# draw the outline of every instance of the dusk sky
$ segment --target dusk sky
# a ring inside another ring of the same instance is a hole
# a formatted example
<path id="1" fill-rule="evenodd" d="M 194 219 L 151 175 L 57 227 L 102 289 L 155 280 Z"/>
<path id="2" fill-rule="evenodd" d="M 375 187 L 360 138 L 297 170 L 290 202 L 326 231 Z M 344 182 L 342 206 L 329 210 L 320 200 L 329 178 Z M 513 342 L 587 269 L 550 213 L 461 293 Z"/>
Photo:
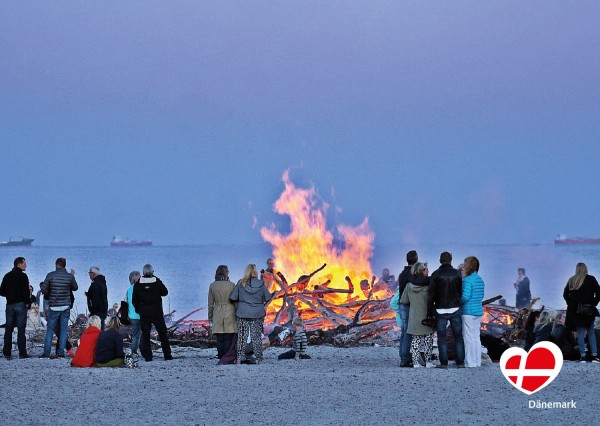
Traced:
<path id="1" fill-rule="evenodd" d="M 35 245 L 107 245 L 114 234 L 152 240 L 157 244 L 251 244 L 261 242 L 260 227 L 275 222 L 284 233 L 288 222 L 273 212 L 273 204 L 283 189 L 282 176 L 289 168 L 291 181 L 300 188 L 314 185 L 328 209 L 331 230 L 340 224 L 359 225 L 367 216 L 378 245 L 444 242 L 485 243 L 551 243 L 557 233 L 600 237 L 600 53 L 600 1 L 460 1 L 446 2 L 396 1 L 208 2 L 107 1 L 97 2 L 4 2 L 0 10 L 0 241 L 18 235 L 35 238 Z"/>

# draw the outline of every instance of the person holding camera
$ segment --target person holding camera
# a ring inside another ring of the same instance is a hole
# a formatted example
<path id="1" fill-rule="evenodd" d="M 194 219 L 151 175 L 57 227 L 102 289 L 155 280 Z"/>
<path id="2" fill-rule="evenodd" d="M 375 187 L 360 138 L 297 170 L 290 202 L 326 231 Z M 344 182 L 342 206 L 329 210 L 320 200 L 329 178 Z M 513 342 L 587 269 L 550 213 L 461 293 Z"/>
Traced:
<path id="1" fill-rule="evenodd" d="M 411 269 L 412 275 L 411 282 L 408 283 L 401 297 L 400 304 L 409 305 L 408 333 L 413 336 L 410 348 L 414 368 L 425 367 L 432 366 L 426 362 L 431 358 L 433 347 L 433 332 L 434 334 L 433 322 L 428 316 L 428 287 L 430 282 L 428 274 L 428 268 L 426 263 L 416 262 Z"/>

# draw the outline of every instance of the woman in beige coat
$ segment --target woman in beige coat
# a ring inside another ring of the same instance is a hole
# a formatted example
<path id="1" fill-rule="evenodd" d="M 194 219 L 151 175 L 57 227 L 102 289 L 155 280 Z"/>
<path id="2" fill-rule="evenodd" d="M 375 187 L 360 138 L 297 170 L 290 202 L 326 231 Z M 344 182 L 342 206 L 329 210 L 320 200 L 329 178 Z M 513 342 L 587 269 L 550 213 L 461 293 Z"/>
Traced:
<path id="1" fill-rule="evenodd" d="M 211 324 L 212 333 L 216 335 L 216 343 L 218 356 L 219 360 L 226 354 L 232 344 L 234 337 L 237 333 L 236 317 L 234 304 L 230 302 L 229 297 L 235 286 L 234 282 L 229 281 L 229 271 L 227 265 L 221 265 L 216 269 L 215 281 L 210 285 L 208 295 L 208 318 Z"/>

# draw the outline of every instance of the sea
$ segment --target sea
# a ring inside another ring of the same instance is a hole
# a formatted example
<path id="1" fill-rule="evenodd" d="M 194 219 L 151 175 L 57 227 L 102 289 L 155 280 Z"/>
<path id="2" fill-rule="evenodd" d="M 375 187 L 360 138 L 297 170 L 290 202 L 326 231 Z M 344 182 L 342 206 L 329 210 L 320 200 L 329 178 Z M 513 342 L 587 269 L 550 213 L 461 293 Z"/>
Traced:
<path id="1" fill-rule="evenodd" d="M 266 267 L 266 259 L 272 255 L 272 247 L 265 243 L 253 245 L 208 245 L 186 246 L 118 247 L 54 247 L 48 246 L 0 247 L 0 275 L 4 274 L 12 269 L 14 257 L 23 256 L 27 259 L 28 267 L 26 272 L 36 292 L 47 273 L 53 270 L 56 257 L 67 258 L 67 269 L 74 269 L 79 288 L 75 295 L 74 311 L 86 314 L 86 299 L 84 293 L 89 288 L 90 282 L 87 272 L 91 266 L 98 266 L 107 279 L 109 306 L 122 300 L 129 286 L 128 277 L 130 272 L 136 270 L 141 271 L 145 264 L 152 263 L 157 277 L 161 278 L 169 290 L 169 295 L 162 300 L 165 313 L 175 310 L 174 319 L 180 318 L 197 309 L 203 309 L 188 318 L 193 319 L 206 319 L 208 288 L 213 279 L 217 266 L 223 264 L 229 267 L 231 280 L 235 282 L 242 277 L 245 266 L 252 262 L 260 268 Z M 536 306 L 559 309 L 565 307 L 562 292 L 569 277 L 573 275 L 578 262 L 585 262 L 591 275 L 600 275 L 600 245 L 556 246 L 552 244 L 480 244 L 476 245 L 454 244 L 434 244 L 408 246 L 401 243 L 397 246 L 376 246 L 371 260 L 372 272 L 379 277 L 383 268 L 387 268 L 397 277 L 405 264 L 405 253 L 414 248 L 419 254 L 419 261 L 428 261 L 430 273 L 439 266 L 439 254 L 444 250 L 452 253 L 455 267 L 468 256 L 476 256 L 480 261 L 480 273 L 485 283 L 485 298 L 503 295 L 509 305 L 514 305 L 515 291 L 513 284 L 517 278 L 517 268 L 524 267 L 530 280 L 532 296 L 541 298 Z M 5 311 L 5 299 L 0 297 L 0 323 L 4 323 Z M 298 277 L 287 277 L 290 282 Z M 324 259 L 315 269 L 328 260 Z"/>

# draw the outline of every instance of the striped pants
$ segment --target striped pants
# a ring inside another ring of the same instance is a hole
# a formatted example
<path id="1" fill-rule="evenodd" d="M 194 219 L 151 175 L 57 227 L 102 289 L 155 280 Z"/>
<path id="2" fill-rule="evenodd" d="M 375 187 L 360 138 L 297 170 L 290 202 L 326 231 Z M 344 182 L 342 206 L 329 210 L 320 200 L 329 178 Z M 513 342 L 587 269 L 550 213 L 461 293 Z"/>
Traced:
<path id="1" fill-rule="evenodd" d="M 248 339 L 249 334 L 250 335 L 256 360 L 262 361 L 263 357 L 262 342 L 263 324 L 264 318 L 249 319 L 245 318 L 237 318 L 238 337 L 237 344 L 237 360 L 243 360 L 246 358 L 244 349 Z"/>

